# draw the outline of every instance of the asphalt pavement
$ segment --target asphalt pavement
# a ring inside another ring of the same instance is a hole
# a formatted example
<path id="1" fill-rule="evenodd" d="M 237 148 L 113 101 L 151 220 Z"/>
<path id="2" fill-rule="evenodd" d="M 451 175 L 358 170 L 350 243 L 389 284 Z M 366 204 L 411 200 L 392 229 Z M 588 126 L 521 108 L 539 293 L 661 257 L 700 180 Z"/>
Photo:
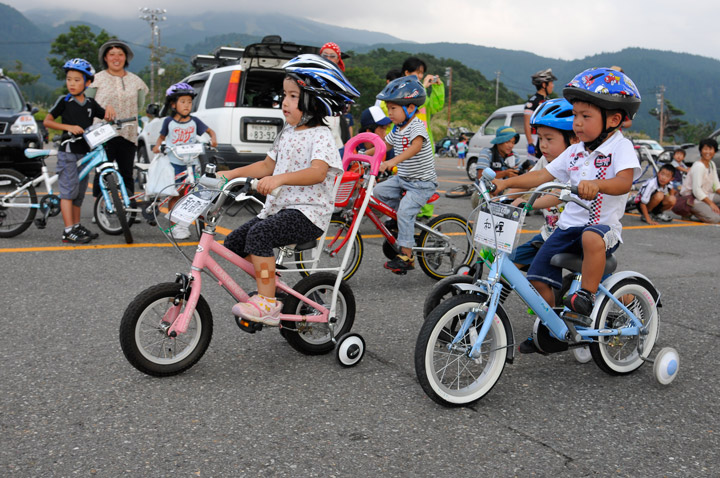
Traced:
<path id="1" fill-rule="evenodd" d="M 203 292 L 214 314 L 214 334 L 208 352 L 192 369 L 178 376 L 160 379 L 141 374 L 124 359 L 118 340 L 119 319 L 132 298 L 151 285 L 174 280 L 175 272 L 188 272 L 188 265 L 154 226 L 133 224 L 134 245 L 126 246 L 121 236 L 104 235 L 87 246 L 69 246 L 61 243 L 62 221 L 55 217 L 43 231 L 33 227 L 14 239 L 0 239 L 0 264 L 6 275 L 0 292 L 2 328 L 0 383 L 0 470 L 6 476 L 338 476 L 570 476 L 674 477 L 717 476 L 720 463 L 719 361 L 720 314 L 718 310 L 718 227 L 676 220 L 668 225 L 647 226 L 635 215 L 625 215 L 623 236 L 625 243 L 617 253 L 621 269 L 635 270 L 649 277 L 662 293 L 658 347 L 673 346 L 680 352 L 680 374 L 669 387 L 656 383 L 649 363 L 627 377 L 605 375 L 594 363 L 578 364 L 570 354 L 519 356 L 504 372 L 495 388 L 476 405 L 449 410 L 426 398 L 414 375 L 414 346 L 422 320 L 422 301 L 435 283 L 419 269 L 400 277 L 384 269 L 380 238 L 367 223 L 362 227 L 366 253 L 357 275 L 349 281 L 358 304 L 354 330 L 364 336 L 368 353 L 358 367 L 341 369 L 333 355 L 303 356 L 290 347 L 274 328 L 250 335 L 237 328 L 230 312 L 234 300 L 218 286 L 206 280 Z M 506 304 L 518 342 L 526 337 L 534 322 L 514 293 Z M 437 160 L 441 192 L 468 181 L 464 172 L 455 168 L 456 159 Z M 470 214 L 470 200 L 441 198 L 434 212 Z M 526 223 L 526 237 L 539 228 L 541 216 L 531 216 Z M 83 208 L 83 222 L 91 228 L 92 201 L 89 196 Z M 248 218 L 242 214 L 221 223 L 229 231 Z"/>

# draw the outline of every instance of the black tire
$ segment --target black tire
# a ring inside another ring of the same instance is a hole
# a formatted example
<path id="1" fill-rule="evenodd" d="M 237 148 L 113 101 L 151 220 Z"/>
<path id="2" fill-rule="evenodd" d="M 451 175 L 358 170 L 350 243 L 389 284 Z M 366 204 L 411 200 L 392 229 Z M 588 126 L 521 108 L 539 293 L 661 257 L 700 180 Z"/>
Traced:
<path id="1" fill-rule="evenodd" d="M 335 347 L 328 325 L 321 323 L 306 323 L 291 321 L 282 321 L 281 334 L 294 349 L 306 355 L 316 355 L 330 353 Z M 330 303 L 337 275 L 320 271 L 302 279 L 293 288 L 297 292 L 330 309 Z M 334 336 L 339 337 L 349 332 L 353 326 L 356 308 L 354 294 L 345 281 L 341 281 L 337 300 L 336 315 L 337 321 L 335 325 Z M 288 296 L 283 305 L 283 314 L 308 315 L 313 314 L 314 309 L 294 296 Z"/>
<path id="2" fill-rule="evenodd" d="M 7 208 L 0 206 L 0 237 L 7 238 L 16 236 L 27 230 L 32 223 L 36 215 L 38 209 L 29 205 L 38 205 L 37 193 L 31 184 L 23 193 L 12 199 L 12 204 L 27 204 L 29 207 L 17 207 Z M 4 197 L 13 192 L 21 186 L 23 182 L 24 176 L 18 172 L 8 169 L 0 169 L 0 197 Z"/>
<path id="3" fill-rule="evenodd" d="M 656 300 L 652 290 L 645 285 L 644 281 L 636 278 L 629 278 L 619 281 L 610 291 L 615 298 L 621 299 L 628 309 L 630 309 L 647 328 L 647 334 L 601 337 L 590 344 L 590 349 L 593 359 L 600 369 L 611 375 L 622 375 L 630 373 L 641 367 L 650 354 L 657 338 L 659 330 L 659 321 Z M 593 329 L 609 329 L 620 328 L 630 325 L 630 319 L 626 313 L 606 296 L 602 296 L 600 305 L 596 307 L 597 313 L 593 317 Z"/>
<path id="4" fill-rule="evenodd" d="M 461 185 L 446 191 L 445 196 L 449 198 L 459 198 L 468 197 L 472 195 L 474 188 L 470 185 Z"/>
<path id="5" fill-rule="evenodd" d="M 134 170 L 134 180 L 137 185 L 135 189 L 137 191 L 144 191 L 144 188 L 147 181 L 147 173 L 136 168 Z M 137 163 L 142 164 L 149 164 L 150 162 L 145 144 L 143 142 L 139 142 L 137 148 Z"/>
<path id="6" fill-rule="evenodd" d="M 334 257 L 331 258 L 327 249 L 336 249 L 343 239 L 349 234 L 351 229 L 349 224 L 345 221 L 340 219 L 332 219 L 328 228 L 325 240 L 326 245 L 320 251 L 321 256 L 315 267 L 339 267 L 348 246 L 348 242 Z M 350 256 L 343 277 L 344 282 L 348 280 L 358 271 L 363 256 L 364 248 L 362 238 L 358 232 L 350 245 L 351 249 Z M 314 249 L 309 250 L 299 251 L 295 252 L 295 261 L 301 262 L 298 266 L 304 276 L 310 276 L 309 264 L 303 264 L 302 262 L 311 260 L 312 253 Z"/>
<path id="7" fill-rule="evenodd" d="M 93 210 L 95 220 L 99 228 L 105 233 L 111 235 L 119 235 L 124 233 L 119 215 L 115 212 L 110 212 L 107 207 L 103 196 L 102 194 L 96 198 Z M 125 211 L 125 221 L 129 227 L 135 222 L 136 212 L 131 212 Z M 118 198 L 122 203 L 122 201 L 118 192 Z M 113 207 L 114 211 L 117 211 L 117 208 Z M 115 180 L 114 175 L 112 180 Z"/>
<path id="8" fill-rule="evenodd" d="M 190 322 L 187 332 L 174 338 L 169 337 L 166 332 L 168 325 L 162 321 L 169 309 L 175 306 L 173 302 L 180 293 L 181 284 L 176 283 L 161 283 L 147 289 L 134 298 L 125 311 L 122 318 L 119 331 L 120 344 L 126 358 L 135 368 L 144 373 L 158 377 L 176 375 L 192 367 L 203 355 L 209 346 L 213 331 L 212 313 L 205 299 L 200 295 L 193 317 Z M 182 299 L 178 305 L 181 309 L 186 302 Z"/>
<path id="9" fill-rule="evenodd" d="M 128 244 L 133 243 L 133 239 L 122 198 L 121 192 L 119 191 L 115 176 L 112 174 L 105 175 L 105 180 L 108 188 L 108 192 L 111 198 L 116 215 L 126 242 Z"/>
<path id="10" fill-rule="evenodd" d="M 423 317 L 427 318 L 430 314 L 439 304 L 448 299 L 457 295 L 462 295 L 461 291 L 454 287 L 455 284 L 472 284 L 474 281 L 474 277 L 470 275 L 451 275 L 437 282 L 426 297 L 423 308 Z"/>
<path id="11" fill-rule="evenodd" d="M 475 254 L 470 237 L 469 228 L 466 219 L 461 216 L 453 214 L 444 214 L 432 219 L 428 224 L 431 229 L 445 234 L 449 237 L 450 243 L 426 231 L 422 231 L 417 241 L 419 246 L 424 248 L 441 247 L 448 249 L 441 252 L 430 252 L 418 251 L 417 258 L 421 269 L 431 278 L 439 280 L 452 275 L 457 267 L 464 264 L 468 265 L 472 263 Z"/>
<path id="12" fill-rule="evenodd" d="M 485 396 L 494 386 L 502 375 L 512 338 L 507 317 L 502 306 L 498 308 L 480 352 L 480 357 L 470 358 L 467 353 L 473 344 L 484 319 L 484 312 L 480 312 L 461 340 L 454 346 L 450 345 L 459 331 L 468 314 L 474 310 L 479 310 L 485 299 L 472 294 L 463 294 L 449 299 L 438 306 L 425 320 L 420 330 L 416 343 L 414 358 L 416 374 L 422 388 L 430 398 L 441 405 L 454 407 L 470 405 Z"/>
<path id="13" fill-rule="evenodd" d="M 477 158 L 469 158 L 467 161 L 466 168 L 466 172 L 469 179 L 474 182 L 477 178 L 477 170 L 476 168 Z"/>

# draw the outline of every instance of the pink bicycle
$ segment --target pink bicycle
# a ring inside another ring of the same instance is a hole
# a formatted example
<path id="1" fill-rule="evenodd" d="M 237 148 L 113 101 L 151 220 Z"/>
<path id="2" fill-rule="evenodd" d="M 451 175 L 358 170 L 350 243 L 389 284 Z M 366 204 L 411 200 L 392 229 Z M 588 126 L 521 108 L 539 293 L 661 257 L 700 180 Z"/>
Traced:
<path id="1" fill-rule="evenodd" d="M 205 225 L 193 258 L 188 258 L 180 248 L 175 246 L 191 264 L 190 274 L 178 273 L 175 281 L 157 284 L 140 293 L 127 307 L 121 321 L 119 334 L 122 350 L 128 361 L 141 372 L 155 376 L 167 376 L 179 374 L 197 363 L 209 346 L 213 330 L 213 317 L 209 306 L 202 294 L 203 272 L 209 275 L 237 301 L 247 301 L 250 296 L 215 259 L 213 254 L 221 257 L 247 274 L 254 284 L 255 270 L 250 262 L 234 253 L 216 241 L 215 229 L 227 206 L 233 203 L 252 199 L 250 178 L 236 178 L 218 189 L 218 180 L 204 175 L 200 180 L 200 187 L 180 200 L 173 209 L 171 221 L 189 223 L 203 219 Z M 277 296 L 284 303 L 279 332 L 293 348 L 307 355 L 324 354 L 336 349 L 336 357 L 342 366 L 349 367 L 358 364 L 364 355 L 365 345 L 361 335 L 350 332 L 354 322 L 356 309 L 355 300 L 352 290 L 342 278 L 342 272 L 348 261 L 346 256 L 339 266 L 331 272 L 314 272 L 291 287 L 282 280 L 282 275 L 289 271 L 280 269 L 276 271 Z M 374 157 L 353 155 L 351 160 L 368 162 L 376 177 L 384 147 L 380 147 Z M 255 333 L 263 329 L 263 324 L 236 318 L 237 325 L 246 332 Z M 244 187 L 237 193 L 230 192 L 240 185 Z M 357 226 L 350 234 L 357 234 Z M 336 191 L 341 183 L 337 180 Z M 350 161 L 350 154 L 344 160 Z"/>

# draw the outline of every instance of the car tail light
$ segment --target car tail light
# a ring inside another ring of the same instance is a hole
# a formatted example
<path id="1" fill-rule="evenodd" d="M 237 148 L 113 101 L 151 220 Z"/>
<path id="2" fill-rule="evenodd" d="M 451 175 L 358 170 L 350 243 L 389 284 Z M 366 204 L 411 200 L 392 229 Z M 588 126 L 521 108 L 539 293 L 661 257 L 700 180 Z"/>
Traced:
<path id="1" fill-rule="evenodd" d="M 233 71 L 228 84 L 224 105 L 226 107 L 235 107 L 237 103 L 238 90 L 241 76 L 241 69 Z"/>

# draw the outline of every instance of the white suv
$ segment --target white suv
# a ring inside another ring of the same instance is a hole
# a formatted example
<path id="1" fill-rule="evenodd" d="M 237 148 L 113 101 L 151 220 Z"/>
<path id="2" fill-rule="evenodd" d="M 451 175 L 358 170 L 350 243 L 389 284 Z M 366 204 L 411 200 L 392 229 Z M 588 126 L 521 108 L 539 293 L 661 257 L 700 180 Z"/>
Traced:
<path id="1" fill-rule="evenodd" d="M 517 158 L 525 160 L 527 153 L 527 140 L 524 133 L 524 114 L 525 104 L 515 105 L 500 108 L 491 114 L 471 139 L 468 146 L 466 169 L 469 178 L 474 181 L 477 175 L 476 166 L 479 154 L 482 149 L 492 147 L 490 141 L 495 138 L 495 134 L 497 129 L 502 126 L 511 126 L 519 133 L 520 139 L 513 149 L 514 154 Z"/>
<path id="2" fill-rule="evenodd" d="M 285 75 L 282 65 L 299 54 L 319 52 L 317 47 L 300 45 L 289 42 L 282 42 L 279 36 L 267 36 L 259 43 L 249 45 L 243 49 L 224 47 L 218 48 L 213 55 L 196 55 L 191 62 L 199 71 L 182 80 L 192 86 L 198 94 L 193 103 L 192 114 L 200 119 L 216 132 L 219 151 L 213 155 L 218 157 L 219 169 L 241 167 L 263 159 L 284 123 L 284 118 L 277 100 L 282 95 L 282 83 Z M 138 160 L 145 163 L 154 156 L 151 151 L 157 140 L 164 116 L 168 113 L 156 105 L 148 105 L 148 114 L 156 117 L 143 130 L 138 141 Z"/>

